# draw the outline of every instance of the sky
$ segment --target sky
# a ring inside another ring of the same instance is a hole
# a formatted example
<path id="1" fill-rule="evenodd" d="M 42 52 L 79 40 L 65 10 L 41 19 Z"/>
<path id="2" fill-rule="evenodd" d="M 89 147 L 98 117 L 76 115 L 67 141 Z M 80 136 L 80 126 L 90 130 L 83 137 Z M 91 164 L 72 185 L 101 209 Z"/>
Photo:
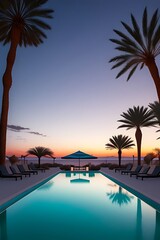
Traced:
<path id="1" fill-rule="evenodd" d="M 121 116 L 122 112 L 126 112 L 130 107 L 137 106 L 147 106 L 158 99 L 153 81 L 146 67 L 140 71 L 139 68 L 128 83 L 126 80 L 127 75 L 123 75 L 116 80 L 116 75 L 120 69 L 111 70 L 112 64 L 108 61 L 113 57 L 119 55 L 119 52 L 115 50 L 115 45 L 108 39 L 117 37 L 113 30 L 114 29 L 125 31 L 121 23 L 121 21 L 131 24 L 130 15 L 132 13 L 140 24 L 144 7 L 147 6 L 149 16 L 151 17 L 153 13 L 159 6 L 159 0 L 136 0 L 132 1 L 128 0 L 49 0 L 45 6 L 54 9 L 54 18 L 48 21 L 52 28 L 51 31 L 46 31 L 47 37 L 43 44 L 37 47 L 19 47 L 17 51 L 16 59 L 13 70 L 13 80 L 12 87 L 10 91 L 10 103 L 8 120 L 7 141 L 7 155 L 25 155 L 28 149 L 38 146 L 42 146 L 50 148 L 54 153 L 55 157 L 60 157 L 78 150 L 84 151 L 99 157 L 112 156 L 116 156 L 118 151 L 108 150 L 105 149 L 105 144 L 109 142 L 110 137 L 121 134 L 131 137 L 135 141 L 135 130 L 117 129 L 119 125 L 117 121 Z M 143 137 L 142 144 L 142 155 L 152 151 L 155 147 L 160 147 L 160 140 L 157 140 L 158 135 L 155 128 L 142 128 Z M 1 42 L 0 47 L 0 77 L 2 78 L 6 64 L 6 58 L 9 46 L 4 47 Z M 129 156 L 136 155 L 136 146 L 132 149 L 123 151 L 123 156 Z M 2 81 L 0 81 L 0 93 L 2 96 Z M 156 60 L 159 67 L 159 57 Z"/>

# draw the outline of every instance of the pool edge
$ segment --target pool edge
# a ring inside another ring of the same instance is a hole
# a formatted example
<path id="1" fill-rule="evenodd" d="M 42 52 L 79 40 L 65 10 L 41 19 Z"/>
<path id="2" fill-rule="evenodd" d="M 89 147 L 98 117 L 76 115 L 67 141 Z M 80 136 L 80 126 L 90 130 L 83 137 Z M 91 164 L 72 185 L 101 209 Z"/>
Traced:
<path id="1" fill-rule="evenodd" d="M 39 187 L 47 182 L 54 177 L 60 173 L 61 173 L 61 171 L 57 171 L 59 172 L 54 173 L 45 179 L 43 179 L 43 180 L 28 188 L 21 192 L 18 192 L 16 196 L 15 196 L 9 200 L 3 203 L 2 204 L 1 206 L 0 204 L 0 214 L 4 211 L 9 207 L 14 204 L 14 203 L 18 201 L 30 193 L 35 190 Z"/>
<path id="2" fill-rule="evenodd" d="M 160 212 L 160 204 L 152 199 L 148 197 L 140 192 L 136 190 L 131 187 L 130 187 L 124 183 L 118 180 L 104 172 L 103 173 L 100 169 L 100 171 L 98 171 L 106 177 L 113 181 L 119 185 L 124 188 L 128 191 L 132 193 L 137 197 L 139 198 L 152 207 L 159 212 Z"/>

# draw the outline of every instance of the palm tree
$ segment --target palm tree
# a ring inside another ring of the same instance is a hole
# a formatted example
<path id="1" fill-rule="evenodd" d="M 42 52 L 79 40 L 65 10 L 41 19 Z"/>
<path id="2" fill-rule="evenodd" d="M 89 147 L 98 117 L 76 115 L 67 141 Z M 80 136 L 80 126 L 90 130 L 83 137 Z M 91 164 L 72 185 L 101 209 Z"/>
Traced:
<path id="1" fill-rule="evenodd" d="M 128 33 L 126 34 L 118 30 L 113 31 L 118 35 L 119 39 L 111 39 L 109 40 L 116 44 L 116 48 L 115 49 L 121 52 L 121 54 L 111 59 L 109 62 L 116 62 L 112 67 L 112 69 L 119 67 L 122 67 L 118 74 L 117 74 L 116 78 L 118 78 L 129 70 L 130 70 L 128 75 L 127 82 L 131 77 L 139 65 L 141 70 L 145 66 L 147 67 L 151 75 L 154 82 L 159 100 L 160 102 L 160 81 L 159 72 L 156 64 L 155 59 L 160 53 L 160 43 L 159 39 L 160 31 L 160 25 L 158 25 L 159 16 L 158 15 L 158 8 L 154 13 L 149 23 L 148 17 L 147 8 L 145 8 L 143 13 L 142 22 L 142 31 L 140 28 L 135 18 L 131 13 L 132 26 L 131 27 L 127 24 L 122 21 L 121 22 L 123 26 Z"/>
<path id="2" fill-rule="evenodd" d="M 33 155 L 38 157 L 38 164 L 40 168 L 40 163 L 41 157 L 45 156 L 49 155 L 47 156 L 53 157 L 53 151 L 48 148 L 43 147 L 39 146 L 38 147 L 32 148 L 30 148 L 27 152 L 28 154 Z"/>
<path id="3" fill-rule="evenodd" d="M 124 111 L 121 115 L 124 119 L 117 121 L 122 123 L 124 124 L 118 127 L 119 128 L 127 128 L 127 130 L 134 128 L 136 128 L 135 136 L 137 145 L 137 149 L 138 165 L 141 165 L 141 152 L 142 134 L 141 127 L 146 127 L 153 126 L 157 124 L 157 122 L 154 118 L 152 111 L 142 106 L 143 107 L 136 106 L 138 107 L 133 106 L 133 108 L 129 108 L 126 113 Z"/>
<path id="4" fill-rule="evenodd" d="M 127 136 L 119 135 L 117 136 L 111 136 L 113 137 L 109 139 L 109 141 L 110 143 L 105 144 L 106 148 L 109 149 L 118 149 L 118 156 L 119 162 L 119 166 L 121 166 L 121 162 L 122 150 L 124 149 L 128 149 L 135 145 L 133 142 L 133 140 L 130 140 L 132 139 Z"/>
<path id="5" fill-rule="evenodd" d="M 157 123 L 160 127 L 160 103 L 156 101 L 154 103 L 150 103 L 149 106 L 153 112 L 153 113 L 157 120 Z M 158 133 L 160 130 L 157 130 Z M 156 139 L 160 139 L 160 137 L 158 138 Z"/>
<path id="6" fill-rule="evenodd" d="M 40 7 L 48 1 L 46 0 L 31 1 L 27 0 L 6 0 L 4 1 L 0 1 L 0 40 L 4 45 L 10 42 L 10 46 L 7 58 L 6 69 L 3 76 L 3 90 L 2 105 L 0 123 L 0 164 L 5 164 L 6 146 L 6 136 L 8 116 L 9 104 L 9 93 L 12 83 L 12 71 L 16 56 L 17 46 L 37 46 L 42 43 L 44 38 L 46 38 L 46 34 L 41 30 L 47 30 L 51 29 L 49 25 L 40 19 L 47 18 L 45 19 L 52 18 L 52 14 L 53 10 Z"/>

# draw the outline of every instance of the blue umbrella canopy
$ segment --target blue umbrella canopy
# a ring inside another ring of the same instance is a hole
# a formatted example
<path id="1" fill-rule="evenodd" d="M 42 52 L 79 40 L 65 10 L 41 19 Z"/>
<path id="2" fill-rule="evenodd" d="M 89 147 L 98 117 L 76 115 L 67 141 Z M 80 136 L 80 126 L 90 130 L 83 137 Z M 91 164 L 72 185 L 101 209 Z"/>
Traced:
<path id="1" fill-rule="evenodd" d="M 79 159 L 79 167 L 80 165 L 80 159 L 96 159 L 98 158 L 94 156 L 81 151 L 76 151 L 78 152 L 75 152 L 71 154 L 67 155 L 61 158 L 64 159 Z"/>

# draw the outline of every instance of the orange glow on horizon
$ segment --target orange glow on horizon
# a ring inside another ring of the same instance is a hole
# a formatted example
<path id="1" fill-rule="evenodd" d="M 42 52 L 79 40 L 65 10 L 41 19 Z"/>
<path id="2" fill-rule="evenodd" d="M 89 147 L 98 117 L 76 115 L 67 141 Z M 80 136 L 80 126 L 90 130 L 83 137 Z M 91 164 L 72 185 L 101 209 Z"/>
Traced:
<path id="1" fill-rule="evenodd" d="M 83 151 L 94 156 L 99 157 L 105 158 L 106 157 L 118 157 L 118 153 L 117 150 L 108 150 L 104 149 L 104 151 L 81 149 L 68 149 L 70 150 L 58 151 L 53 150 L 55 158 L 59 158 L 72 153 L 78 151 L 78 150 Z M 6 155 L 9 156 L 15 155 L 19 157 L 22 155 L 26 155 L 27 154 L 27 150 L 25 148 L 23 149 L 18 150 L 16 149 L 7 149 Z M 122 157 L 133 157 L 133 154 L 136 159 L 137 154 L 137 150 L 135 149 L 132 149 L 128 150 L 123 150 L 122 153 Z M 151 152 L 153 152 L 153 148 L 144 148 L 146 149 L 142 149 L 142 154 L 141 152 L 142 157 Z"/>

